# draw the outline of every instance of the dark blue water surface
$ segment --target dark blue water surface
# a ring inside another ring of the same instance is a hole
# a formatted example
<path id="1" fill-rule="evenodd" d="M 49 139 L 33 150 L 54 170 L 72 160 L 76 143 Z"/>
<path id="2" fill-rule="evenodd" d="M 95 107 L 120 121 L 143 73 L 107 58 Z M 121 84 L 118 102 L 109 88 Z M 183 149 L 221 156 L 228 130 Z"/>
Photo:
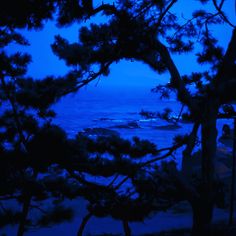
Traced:
<path id="1" fill-rule="evenodd" d="M 76 94 L 68 96 L 62 99 L 54 106 L 57 116 L 53 123 L 60 125 L 68 134 L 71 137 L 75 136 L 78 132 L 82 131 L 86 128 L 108 128 L 119 132 L 122 137 L 129 139 L 135 136 L 152 141 L 160 148 L 166 147 L 172 144 L 174 135 L 183 134 L 190 132 L 192 127 L 192 123 L 179 123 L 180 128 L 171 130 L 160 130 L 156 127 L 169 124 L 161 119 L 147 119 L 139 115 L 140 110 L 153 111 L 161 111 L 167 107 L 173 110 L 172 116 L 178 116 L 181 106 L 173 97 L 168 100 L 161 100 L 158 94 L 151 93 L 149 89 L 139 87 L 131 88 L 109 88 L 92 87 L 82 90 Z M 131 227 L 134 235 L 145 233 L 155 232 L 172 228 L 190 227 L 192 222 L 190 213 L 172 215 L 174 213 L 167 212 L 165 213 L 159 213 L 142 223 L 132 223 Z M 56 235 L 60 236 L 75 235 L 82 218 L 86 213 L 86 202 L 82 200 L 68 202 L 78 210 L 78 215 L 72 222 L 59 225 L 49 228 L 33 231 L 29 231 L 25 236 L 47 236 Z M 85 235 L 95 235 L 99 233 L 122 233 L 122 227 L 121 223 L 110 218 L 93 218 L 86 227 L 85 231 Z M 215 219 L 223 219 L 227 217 L 227 212 L 216 209 Z M 8 236 L 12 236 L 16 234 L 16 228 L 10 228 L 8 227 L 0 231 L 0 233 L 7 233 Z M 218 130 L 220 135 L 223 123 L 226 123 L 232 126 L 232 121 L 228 120 L 220 120 L 218 123 Z M 176 152 L 176 160 L 179 168 L 181 168 L 181 157 L 180 152 Z M 136 122 L 140 128 L 124 128 L 129 123 Z M 124 127 L 120 128 L 120 124 Z"/>
<path id="2" fill-rule="evenodd" d="M 152 92 L 149 88 L 136 87 L 130 88 L 113 88 L 89 87 L 88 89 L 84 89 L 73 95 L 70 95 L 62 99 L 54 107 L 57 113 L 57 118 L 53 121 L 67 131 L 68 135 L 73 137 L 75 135 L 86 128 L 108 128 L 119 132 L 122 137 L 130 139 L 135 136 L 152 141 L 160 148 L 166 147 L 172 144 L 174 136 L 178 135 L 182 135 L 190 132 L 193 124 L 182 122 L 177 123 L 180 127 L 177 129 L 158 129 L 159 126 L 165 126 L 171 124 L 166 121 L 158 118 L 154 119 L 148 119 L 140 115 L 140 110 L 156 112 L 161 112 L 166 108 L 170 108 L 172 111 L 171 116 L 178 117 L 180 111 L 182 106 L 179 102 L 177 102 L 174 95 L 169 99 L 160 99 L 160 95 Z M 232 128 L 232 120 L 227 120 L 223 119 L 218 121 L 217 125 L 218 129 L 218 134 L 220 137 L 223 124 L 228 123 Z M 135 121 L 139 128 L 125 128 L 126 125 Z M 187 111 L 186 106 L 183 111 Z"/>

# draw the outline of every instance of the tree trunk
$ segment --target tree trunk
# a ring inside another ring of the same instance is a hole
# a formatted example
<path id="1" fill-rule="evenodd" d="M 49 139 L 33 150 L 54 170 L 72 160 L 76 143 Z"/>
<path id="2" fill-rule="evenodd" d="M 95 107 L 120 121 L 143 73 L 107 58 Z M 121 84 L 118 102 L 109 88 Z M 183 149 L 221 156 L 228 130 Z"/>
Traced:
<path id="1" fill-rule="evenodd" d="M 19 225 L 17 233 L 17 236 L 23 236 L 25 232 L 26 229 L 25 228 L 27 222 L 27 218 L 30 207 L 31 197 L 26 195 L 25 200 L 23 203 L 23 207 L 22 211 Z"/>
<path id="2" fill-rule="evenodd" d="M 210 233 L 211 223 L 213 214 L 215 197 L 216 192 L 215 185 L 215 165 L 217 142 L 217 134 L 216 123 L 217 119 L 218 107 L 217 102 L 210 98 L 205 107 L 202 119 L 201 135 L 202 153 L 201 160 L 202 180 L 199 187 L 199 197 L 195 199 L 192 203 L 193 213 L 193 222 L 192 235 L 199 235 L 208 236 Z"/>
<path id="3" fill-rule="evenodd" d="M 85 228 L 88 222 L 93 215 L 92 213 L 88 213 L 83 219 L 81 223 L 78 231 L 77 236 L 82 236 Z"/>
<path id="4" fill-rule="evenodd" d="M 124 235 L 127 236 L 131 236 L 131 229 L 130 229 L 128 221 L 124 220 L 121 222 L 123 223 Z"/>
<path id="5" fill-rule="evenodd" d="M 230 202 L 230 208 L 229 225 L 232 226 L 233 226 L 234 220 L 234 210 L 235 192 L 235 186 L 236 164 L 236 118 L 234 118 L 234 125 L 233 142 L 233 155 L 232 172 L 231 185 Z"/>
<path id="6" fill-rule="evenodd" d="M 209 102 L 207 106 L 207 110 L 208 111 L 204 112 L 202 123 L 201 137 L 202 153 L 202 161 L 201 165 L 202 169 L 202 178 L 203 182 L 207 184 L 208 184 L 210 188 L 215 179 L 215 160 L 216 156 L 217 140 L 217 134 L 216 123 L 217 119 L 218 107 L 214 102 Z"/>
<path id="7" fill-rule="evenodd" d="M 213 199 L 203 199 L 202 201 L 202 198 L 193 204 L 192 203 L 193 216 L 192 235 L 193 236 L 209 236 L 211 231 L 211 223 L 213 214 L 214 204 L 212 200 Z"/>

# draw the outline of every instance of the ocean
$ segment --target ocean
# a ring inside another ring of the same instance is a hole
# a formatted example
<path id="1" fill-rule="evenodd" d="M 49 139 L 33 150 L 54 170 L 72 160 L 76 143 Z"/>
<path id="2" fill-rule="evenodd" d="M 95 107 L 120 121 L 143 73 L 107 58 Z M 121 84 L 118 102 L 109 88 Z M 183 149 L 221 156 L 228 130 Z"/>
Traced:
<path id="1" fill-rule="evenodd" d="M 113 88 L 87 87 L 75 94 L 69 95 L 63 98 L 56 104 L 53 107 L 57 114 L 53 122 L 63 128 L 67 133 L 69 137 L 74 137 L 77 133 L 82 131 L 87 128 L 107 128 L 119 132 L 122 138 L 130 139 L 134 136 L 154 142 L 158 148 L 168 147 L 172 145 L 174 136 L 191 132 L 192 123 L 179 123 L 179 129 L 157 129 L 158 126 L 168 125 L 167 122 L 161 119 L 146 119 L 140 115 L 140 110 L 156 112 L 160 112 L 167 108 L 173 109 L 172 116 L 178 116 L 181 108 L 181 104 L 177 102 L 173 95 L 170 100 L 161 100 L 158 94 L 151 92 L 149 88 L 133 87 L 135 88 Z M 131 223 L 133 235 L 138 235 L 144 233 L 158 232 L 164 230 L 179 228 L 191 227 L 192 221 L 190 211 L 186 213 L 175 213 L 167 211 L 158 213 L 141 223 Z M 57 235 L 61 236 L 72 235 L 76 235 L 81 219 L 86 215 L 86 202 L 82 199 L 77 201 L 72 201 L 68 203 L 78 210 L 78 214 L 73 221 L 56 225 L 51 228 L 43 228 L 38 230 L 26 232 L 25 236 L 46 236 Z M 85 235 L 94 235 L 104 233 L 108 233 L 107 235 L 114 233 L 122 235 L 123 230 L 121 223 L 108 217 L 102 218 L 98 218 L 94 217 L 87 225 L 85 231 Z M 227 211 L 216 209 L 214 216 L 214 220 L 219 220 L 226 219 L 228 215 Z M 220 137 L 223 124 L 227 123 L 232 127 L 232 120 L 219 120 L 217 125 L 218 131 Z M 5 227 L 1 233 L 6 233 L 6 235 L 16 235 L 16 227 Z M 176 161 L 179 168 L 181 168 L 181 149 L 176 155 Z M 128 123 L 135 123 L 139 127 L 127 127 Z M 198 145 L 196 149 L 201 148 Z"/>
<path id="2" fill-rule="evenodd" d="M 75 94 L 69 95 L 63 98 L 53 107 L 58 115 L 53 122 L 61 127 L 67 132 L 68 136 L 73 137 L 79 132 L 80 132 L 87 128 L 104 128 L 113 130 L 119 132 L 122 138 L 130 139 L 134 136 L 144 139 L 147 139 L 152 142 L 155 143 L 158 149 L 171 146 L 173 142 L 173 138 L 177 135 L 183 135 L 191 132 L 192 124 L 188 123 L 178 122 L 179 128 L 173 129 L 158 129 L 159 126 L 165 126 L 170 124 L 166 121 L 160 118 L 148 119 L 140 115 L 140 111 L 161 112 L 166 108 L 170 108 L 172 111 L 171 115 L 174 117 L 178 116 L 182 106 L 175 98 L 173 94 L 170 99 L 161 99 L 159 94 L 151 92 L 151 88 L 134 87 L 130 88 L 112 87 L 108 88 L 98 87 L 87 87 L 89 88 L 84 88 Z M 223 119 L 218 121 L 217 125 L 218 131 L 218 137 L 220 137 L 223 125 L 227 124 L 233 127 L 233 121 Z M 181 151 L 176 153 L 176 161 L 180 169 L 181 167 Z M 137 124 L 137 127 L 128 127 L 131 123 Z M 184 107 L 184 112 L 186 112 L 188 108 Z M 200 149 L 200 143 L 196 148 L 196 149 Z M 199 136 L 201 135 L 199 128 Z"/>

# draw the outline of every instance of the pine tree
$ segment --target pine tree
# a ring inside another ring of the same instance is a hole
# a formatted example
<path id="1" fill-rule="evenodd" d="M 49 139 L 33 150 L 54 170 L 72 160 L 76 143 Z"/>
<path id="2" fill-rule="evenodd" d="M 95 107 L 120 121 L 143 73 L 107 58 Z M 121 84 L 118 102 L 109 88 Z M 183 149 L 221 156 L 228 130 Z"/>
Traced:
<path id="1" fill-rule="evenodd" d="M 30 55 L 19 52 L 8 54 L 8 45 L 15 44 L 26 46 L 30 43 L 19 33 L 18 29 L 25 28 L 29 29 L 42 27 L 45 20 L 52 18 L 52 13 L 55 9 L 54 1 L 38 1 L 39 7 L 35 2 L 27 1 L 8 1 L 1 6 L 0 13 L 0 91 L 0 105 L 1 109 L 0 120 L 0 150 L 1 154 L 0 158 L 1 174 L 0 183 L 1 189 L 0 193 L 1 207 L 1 225 L 12 224 L 18 224 L 17 236 L 23 235 L 27 228 L 32 224 L 32 220 L 29 220 L 29 213 L 32 208 L 37 208 L 37 205 L 33 206 L 33 202 L 37 202 L 48 198 L 46 191 L 43 187 L 43 181 L 39 179 L 41 162 L 35 159 L 30 146 L 34 139 L 45 129 L 51 127 L 51 119 L 54 115 L 54 111 L 50 110 L 50 105 L 54 103 L 60 97 L 62 92 L 61 85 L 64 81 L 59 79 L 56 83 L 54 78 L 46 78 L 40 81 L 27 77 L 27 67 L 31 60 Z M 12 210 L 11 204 L 14 200 L 14 210 Z M 42 146 L 36 148 L 46 148 Z"/>
<path id="2" fill-rule="evenodd" d="M 108 3 L 97 6 L 91 1 L 64 0 L 38 1 L 20 1 L 12 0 L 3 5 L 0 10 L 0 92 L 1 111 L 0 124 L 0 151 L 1 177 L 0 182 L 1 224 L 19 224 L 18 236 L 23 235 L 27 228 L 37 225 L 45 226 L 71 219 L 73 215 L 69 209 L 63 207 L 64 199 L 74 199 L 81 195 L 89 201 L 89 214 L 85 217 L 78 234 L 82 232 L 86 223 L 92 215 L 101 216 L 111 216 L 122 221 L 126 235 L 131 235 L 128 222 L 142 220 L 154 211 L 164 209 L 181 200 L 188 200 L 193 208 L 193 235 L 208 235 L 218 191 L 214 166 L 216 154 L 216 123 L 220 107 L 235 100 L 235 66 L 236 54 L 235 50 L 236 34 L 235 27 L 223 11 L 224 1 L 218 2 L 213 0 L 214 13 L 199 9 L 193 12 L 193 17 L 182 24 L 172 9 L 179 1 L 130 0 L 118 1 L 112 5 Z M 175 91 L 179 101 L 188 108 L 191 119 L 194 123 L 192 131 L 189 135 L 176 138 L 172 147 L 156 150 L 151 143 L 135 138 L 132 142 L 116 137 L 99 137 L 94 140 L 80 134 L 76 139 L 69 139 L 63 130 L 50 123 L 55 114 L 49 107 L 64 95 L 75 92 L 101 75 L 108 76 L 110 65 L 123 59 L 141 61 L 159 74 L 169 72 L 171 78 L 168 85 L 156 88 L 166 95 L 171 91 Z M 28 41 L 16 31 L 20 28 L 42 28 L 45 19 L 50 19 L 57 11 L 57 23 L 63 27 L 75 22 L 79 23 L 103 12 L 108 22 L 80 28 L 79 43 L 70 43 L 58 35 L 52 47 L 55 54 L 73 68 L 66 76 L 58 78 L 52 76 L 38 80 L 26 77 L 27 66 L 30 61 L 30 56 L 18 52 L 9 56 L 5 47 L 14 42 L 26 46 Z M 183 159 L 191 155 L 201 126 L 202 162 L 200 181 L 194 182 L 191 178 L 186 181 L 171 163 L 158 169 L 155 165 L 156 162 L 170 156 L 180 147 L 184 146 Z M 210 65 L 207 71 L 199 72 L 194 71 L 191 75 L 181 75 L 172 57 L 175 54 L 194 53 L 197 48 L 197 62 Z M 233 27 L 232 37 L 225 53 L 211 32 L 210 28 L 223 23 L 228 27 Z M 6 201 L 16 199 L 22 209 L 17 213 L 6 207 Z M 98 176 L 108 179 L 113 178 L 108 186 L 92 180 L 88 181 L 87 176 Z M 42 213 L 38 219 L 33 218 L 32 208 Z M 49 201 L 53 206 L 49 210 L 46 204 L 42 209 L 38 203 L 43 203 Z M 132 184 L 121 195 L 119 191 L 126 183 Z M 150 160 L 143 161 L 147 154 L 155 155 Z M 200 43 L 201 47 L 195 48 L 196 41 Z M 130 213 L 139 207 L 135 215 Z M 196 92 L 189 92 L 193 86 Z M 53 201 L 62 204 L 54 206 Z M 105 157 L 108 152 L 111 159 Z M 205 0 L 201 3 L 211 3 Z"/>
<path id="3" fill-rule="evenodd" d="M 30 55 L 19 52 L 11 54 L 7 53 L 7 47 L 12 43 L 28 46 L 28 41 L 16 30 L 20 28 L 34 28 L 43 27 L 43 19 L 50 18 L 54 8 L 50 1 L 42 3 L 40 12 L 28 1 L 18 7 L 30 7 L 20 14 L 10 7 L 13 1 L 1 12 L 2 18 L 0 40 L 1 51 L 0 58 L 1 71 L 0 72 L 1 108 L 0 125 L 1 129 L 0 136 L 0 161 L 1 173 L 0 184 L 1 188 L 0 195 L 1 206 L 0 219 L 1 226 L 10 225 L 18 225 L 17 235 L 22 236 L 26 231 L 36 227 L 45 227 L 60 223 L 66 220 L 71 220 L 74 215 L 72 209 L 64 206 L 64 199 L 75 199 L 82 196 L 89 201 L 89 216 L 111 216 L 122 221 L 126 235 L 131 235 L 128 222 L 144 220 L 152 211 L 168 208 L 167 203 L 157 205 L 157 197 L 152 204 L 149 192 L 142 192 L 143 178 L 139 181 L 140 169 L 144 168 L 148 163 L 143 162 L 139 165 L 137 161 L 147 156 L 157 154 L 156 146 L 147 141 L 134 138 L 132 142 L 123 139 L 117 136 L 99 137 L 94 140 L 81 134 L 75 139 L 69 139 L 64 131 L 50 122 L 56 114 L 50 107 L 64 95 L 77 90 L 79 86 L 83 86 L 84 82 L 78 85 L 77 79 L 81 77 L 80 71 L 73 71 L 64 77 L 55 78 L 51 76 L 37 80 L 27 76 L 27 67 L 31 60 Z M 108 185 L 85 180 L 88 175 L 103 177 L 112 182 Z M 120 194 L 119 190 L 128 179 L 132 179 L 131 186 Z M 77 235 L 82 234 L 84 226 L 82 223 Z M 106 160 L 109 153 L 111 160 Z M 33 18 L 28 18 L 30 13 Z M 134 198 L 135 194 L 139 196 Z"/>
<path id="4" fill-rule="evenodd" d="M 187 107 L 194 123 L 192 131 L 189 135 L 182 158 L 188 158 L 191 154 L 196 142 L 197 131 L 201 128 L 201 157 L 202 161 L 200 182 L 196 185 L 183 183 L 179 177 L 177 181 L 187 199 L 193 207 L 193 235 L 208 235 L 217 193 L 216 184 L 215 162 L 216 154 L 217 138 L 216 122 L 220 107 L 235 100 L 235 64 L 236 54 L 235 50 L 236 34 L 235 26 L 229 20 L 223 10 L 224 1 L 199 1 L 203 4 L 212 4 L 214 12 L 200 9 L 196 9 L 189 20 L 182 24 L 172 9 L 179 1 L 148 1 L 144 0 L 138 1 L 126 0 L 128 1 L 118 1 L 113 4 L 102 4 L 88 11 L 84 10 L 87 14 L 68 15 L 62 14 L 59 22 L 62 26 L 71 22 L 79 22 L 84 19 L 91 18 L 98 13 L 104 14 L 107 18 L 107 22 L 98 24 L 93 23 L 88 27 L 81 27 L 79 43 L 70 44 L 67 40 L 57 36 L 52 47 L 55 54 L 61 59 L 65 60 L 68 66 L 77 66 L 78 70 L 84 75 L 84 80 L 79 79 L 77 89 L 102 75 L 108 76 L 110 64 L 123 60 L 134 60 L 143 62 L 158 73 L 168 72 L 171 78 L 165 89 L 176 92 L 177 99 Z M 206 71 L 199 72 L 195 71 L 190 75 L 181 75 L 179 69 L 173 59 L 173 54 L 194 53 L 197 49 L 197 63 L 210 65 Z M 218 44 L 210 29 L 224 22 L 226 27 L 232 27 L 232 36 L 228 46 L 225 51 Z M 91 73 L 94 65 L 99 69 Z M 190 92 L 191 87 L 196 89 L 196 92 Z M 200 47 L 195 47 L 196 43 L 200 43 Z"/>

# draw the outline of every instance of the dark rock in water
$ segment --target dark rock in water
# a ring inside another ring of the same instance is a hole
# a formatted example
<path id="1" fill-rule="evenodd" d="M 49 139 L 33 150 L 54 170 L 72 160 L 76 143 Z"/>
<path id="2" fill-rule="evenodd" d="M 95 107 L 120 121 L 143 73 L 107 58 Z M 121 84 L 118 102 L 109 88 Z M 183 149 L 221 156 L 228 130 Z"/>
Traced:
<path id="1" fill-rule="evenodd" d="M 228 147 L 233 147 L 233 138 L 228 138 L 220 137 L 218 141 Z"/>
<path id="2" fill-rule="evenodd" d="M 89 135 L 100 136 L 119 136 L 119 132 L 112 130 L 104 128 L 85 128 L 83 132 L 83 134 Z"/>
<path id="3" fill-rule="evenodd" d="M 164 130 L 175 130 L 180 128 L 182 127 L 176 124 L 171 124 L 169 125 L 155 126 L 155 129 Z"/>
<path id="4" fill-rule="evenodd" d="M 233 131 L 230 127 L 229 125 L 225 124 L 224 125 L 222 131 L 223 134 L 222 135 L 219 139 L 218 141 L 225 145 L 225 146 L 229 147 L 233 147 L 233 143 L 234 135 Z"/>
<path id="5" fill-rule="evenodd" d="M 126 123 L 128 124 L 123 124 L 110 127 L 112 128 L 127 129 L 132 129 L 141 128 L 137 122 L 135 121 L 133 121 L 131 122 Z"/>
<path id="6" fill-rule="evenodd" d="M 135 121 L 131 121 L 133 122 L 128 122 L 128 126 L 131 128 L 140 128 L 139 124 Z"/>
<path id="7" fill-rule="evenodd" d="M 109 128 L 122 129 L 130 129 L 130 127 L 129 126 L 124 124 L 125 125 L 118 125 L 112 126 Z"/>
<path id="8" fill-rule="evenodd" d="M 94 119 L 92 120 L 94 121 L 113 121 L 114 119 L 113 118 L 101 117 L 102 118 Z"/>
<path id="9" fill-rule="evenodd" d="M 105 121 L 113 121 L 115 119 L 103 117 L 98 120 Z"/>

